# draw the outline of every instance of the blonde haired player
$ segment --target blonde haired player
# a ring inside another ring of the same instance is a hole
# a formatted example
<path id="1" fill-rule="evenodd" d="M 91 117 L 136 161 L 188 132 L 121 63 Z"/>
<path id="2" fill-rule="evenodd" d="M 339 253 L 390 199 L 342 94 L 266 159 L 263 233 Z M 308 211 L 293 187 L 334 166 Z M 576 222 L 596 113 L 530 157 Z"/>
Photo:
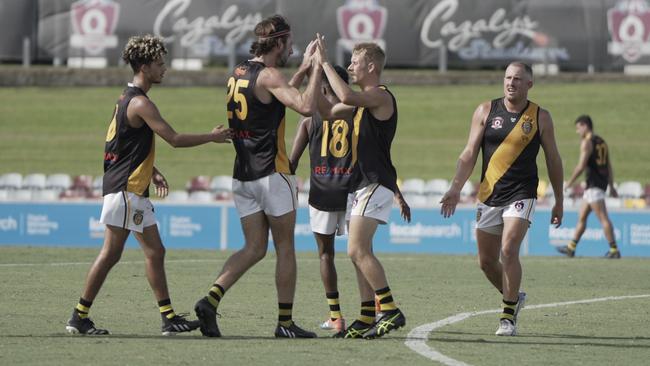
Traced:
<path id="1" fill-rule="evenodd" d="M 337 336 L 344 338 L 363 338 L 370 339 L 380 337 L 406 324 L 406 318 L 395 302 L 382 265 L 373 252 L 373 238 L 379 224 L 387 224 L 395 195 L 404 220 L 410 221 L 410 210 L 397 187 L 397 173 L 392 161 L 390 151 L 397 126 L 397 106 L 395 98 L 388 88 L 380 84 L 380 80 L 385 61 L 385 52 L 376 43 L 360 43 L 354 47 L 348 71 L 351 81 L 360 87 L 361 91 L 354 91 L 337 74 L 332 65 L 327 62 L 324 38 L 318 35 L 318 51 L 321 55 L 323 69 L 335 94 L 341 102 L 332 105 L 320 98 L 319 110 L 324 118 L 344 117 L 352 112 L 353 118 L 352 152 L 354 165 L 350 187 L 350 213 L 348 252 L 356 271 L 361 301 L 361 309 L 359 317 Z M 375 320 L 375 295 L 379 298 L 381 316 Z"/>

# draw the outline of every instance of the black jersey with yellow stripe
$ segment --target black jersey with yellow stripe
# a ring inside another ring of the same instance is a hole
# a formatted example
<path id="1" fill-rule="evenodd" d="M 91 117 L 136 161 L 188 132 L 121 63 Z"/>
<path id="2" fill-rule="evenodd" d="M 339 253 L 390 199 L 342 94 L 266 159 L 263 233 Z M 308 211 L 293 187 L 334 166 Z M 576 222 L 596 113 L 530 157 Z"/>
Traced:
<path id="1" fill-rule="evenodd" d="M 587 188 L 596 187 L 606 191 L 609 181 L 609 156 L 607 143 L 599 135 L 592 134 L 591 141 L 593 149 L 587 161 L 586 174 L 586 184 Z"/>
<path id="2" fill-rule="evenodd" d="M 109 126 L 106 138 L 104 160 L 103 195 L 125 191 L 131 192 L 145 197 L 149 197 L 149 186 L 153 173 L 155 150 L 155 137 L 153 131 L 146 123 L 138 128 L 134 128 L 129 125 L 127 117 L 127 108 L 132 98 L 140 95 L 148 98 L 144 91 L 139 88 L 129 84 L 120 97 L 116 104 L 113 116 Z"/>
<path id="3" fill-rule="evenodd" d="M 346 211 L 347 196 L 352 175 L 352 142 L 353 124 L 351 120 L 341 119 L 331 121 L 322 119 L 317 113 L 313 115 L 310 122 L 309 144 L 311 173 L 310 178 L 309 204 L 320 211 Z"/>
<path id="4" fill-rule="evenodd" d="M 481 181 L 478 193 L 478 200 L 489 206 L 504 206 L 521 199 L 536 198 L 537 187 L 539 182 L 536 160 L 540 145 L 540 138 L 538 125 L 539 115 L 539 106 L 529 101 L 524 110 L 518 113 L 512 113 L 507 110 L 504 104 L 503 98 L 492 100 L 490 112 L 486 121 L 482 145 L 482 155 L 483 159 Z"/>
<path id="5" fill-rule="evenodd" d="M 284 136 L 285 132 L 285 107 L 273 94 L 271 103 L 263 103 L 256 96 L 254 90 L 260 72 L 266 67 L 263 63 L 249 60 L 237 65 L 227 83 L 227 114 L 230 128 L 234 130 L 233 144 L 236 151 L 236 155 L 233 172 L 233 178 L 243 181 L 255 180 L 277 172 L 290 174 L 288 157 L 286 151 Z"/>
<path id="6" fill-rule="evenodd" d="M 354 127 L 352 139 L 352 152 L 353 176 L 351 184 L 351 191 L 356 191 L 373 183 L 377 183 L 395 192 L 397 188 L 396 182 L 397 178 L 396 170 L 392 163 L 390 149 L 396 130 L 398 116 L 396 98 L 383 84 L 381 87 L 389 93 L 392 100 L 394 113 L 386 120 L 377 120 L 366 107 L 357 107 L 354 113 L 353 123 Z"/>

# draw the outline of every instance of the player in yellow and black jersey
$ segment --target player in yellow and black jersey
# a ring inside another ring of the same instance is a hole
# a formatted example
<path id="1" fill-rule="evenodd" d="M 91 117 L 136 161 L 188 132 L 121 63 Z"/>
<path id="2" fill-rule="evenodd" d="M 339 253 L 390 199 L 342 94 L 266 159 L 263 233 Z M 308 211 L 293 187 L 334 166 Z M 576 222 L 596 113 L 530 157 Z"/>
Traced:
<path id="1" fill-rule="evenodd" d="M 290 159 L 292 172 L 296 170 L 300 157 L 309 143 L 310 171 L 309 208 L 311 228 L 317 244 L 320 261 L 320 272 L 329 308 L 329 318 L 321 324 L 321 328 L 334 330 L 339 333 L 345 329 L 345 321 L 341 312 L 335 263 L 335 235 L 343 235 L 347 232 L 346 217 L 347 200 L 352 174 L 352 163 L 353 125 L 351 112 L 347 117 L 331 120 L 325 120 L 316 112 L 313 116 L 304 118 L 300 121 L 294 141 Z M 340 102 L 324 76 L 322 91 L 325 98 L 331 103 Z M 334 67 L 338 76 L 347 83 L 348 75 L 345 69 L 338 65 Z"/>
<path id="2" fill-rule="evenodd" d="M 506 68 L 503 85 L 504 97 L 480 104 L 476 109 L 472 118 L 468 142 L 459 158 L 456 172 L 449 190 L 443 197 L 441 211 L 444 217 L 452 216 L 460 198 L 460 191 L 471 174 L 481 150 L 483 157 L 481 180 L 478 194 L 477 223 L 476 233 L 480 266 L 487 278 L 502 295 L 502 311 L 496 335 L 512 336 L 516 335 L 517 314 L 524 304 L 526 294 L 520 291 L 522 272 L 519 257 L 520 246 L 530 224 L 535 206 L 538 180 L 536 160 L 540 145 L 544 150 L 549 177 L 555 194 L 555 201 L 551 215 L 551 223 L 559 227 L 563 216 L 562 163 L 556 144 L 550 113 L 528 100 L 528 91 L 533 85 L 532 69 L 524 63 L 514 61 Z"/>
<path id="3" fill-rule="evenodd" d="M 295 211 L 297 202 L 297 193 L 293 175 L 289 175 L 290 169 L 284 143 L 285 119 L 285 107 L 291 108 L 300 114 L 310 116 L 316 108 L 316 97 L 321 81 L 320 63 L 313 55 L 314 41 L 308 46 L 297 74 L 288 83 L 278 68 L 285 65 L 293 49 L 291 29 L 285 18 L 275 14 L 257 24 L 254 32 L 257 39 L 251 46 L 251 53 L 254 57 L 236 66 L 227 82 L 226 104 L 229 123 L 234 132 L 233 140 L 236 156 L 233 172 L 233 195 L 246 240 L 244 248 L 230 256 L 206 296 L 196 303 L 195 311 L 201 323 L 201 330 L 204 336 L 213 337 L 221 336 L 216 320 L 217 308 L 225 293 L 244 273 L 265 256 L 267 250 L 269 228 L 272 233 L 277 256 L 276 281 L 278 304 L 278 323 L 274 332 L 276 337 L 293 338 L 311 338 L 317 335 L 297 326 L 292 319 L 292 313 L 296 280 L 296 264 L 294 246 Z M 313 70 L 308 85 L 302 94 L 296 87 L 309 69 Z"/>
<path id="4" fill-rule="evenodd" d="M 372 249 L 374 235 L 379 224 L 387 224 L 394 197 L 396 197 L 404 219 L 410 222 L 410 210 L 396 184 L 397 175 L 391 159 L 390 150 L 397 126 L 397 105 L 394 97 L 385 86 L 379 84 L 385 61 L 385 52 L 375 43 L 359 43 L 354 47 L 348 72 L 352 82 L 360 87 L 360 91 L 352 90 L 337 74 L 332 65 L 327 62 L 324 38 L 318 36 L 318 52 L 322 53 L 323 67 L 333 91 L 341 103 L 320 103 L 319 110 L 325 119 L 336 119 L 353 113 L 352 154 L 353 174 L 350 186 L 350 198 L 348 254 L 355 266 L 361 301 L 361 310 L 358 318 L 337 336 L 344 338 L 377 338 L 405 325 L 406 319 L 403 313 L 396 305 L 383 268 Z M 375 295 L 379 299 L 381 316 L 375 320 Z"/>
<path id="5" fill-rule="evenodd" d="M 605 236 L 608 241 L 610 249 L 605 255 L 606 258 L 615 259 L 622 257 L 617 246 L 612 224 L 606 209 L 605 201 L 607 188 L 610 187 L 610 192 L 613 197 L 618 197 L 617 191 L 613 184 L 613 173 L 608 146 L 604 139 L 593 132 L 593 123 L 591 117 L 587 115 L 582 115 L 575 120 L 576 132 L 581 137 L 580 154 L 579 161 L 566 185 L 567 190 L 571 187 L 584 170 L 586 173 L 586 188 L 584 192 L 582 205 L 579 212 L 574 238 L 565 246 L 557 248 L 559 252 L 574 258 L 577 245 L 585 230 L 589 214 L 593 211 L 601 223 Z"/>
<path id="6" fill-rule="evenodd" d="M 105 329 L 96 328 L 88 314 L 91 306 L 110 270 L 119 260 L 129 234 L 133 231 L 143 250 L 145 256 L 146 274 L 158 303 L 162 319 L 162 334 L 167 335 L 194 330 L 199 326 L 198 321 L 189 321 L 174 312 L 168 291 L 164 266 L 164 247 L 161 241 L 152 204 L 149 200 L 149 183 L 153 182 L 157 194 L 161 197 L 167 196 L 168 188 L 166 180 L 154 166 L 155 146 L 155 133 L 174 147 L 190 147 L 212 142 L 227 142 L 231 135 L 231 131 L 220 126 L 205 134 L 179 134 L 162 118 L 156 106 L 146 94 L 153 85 L 161 82 L 166 70 L 164 56 L 167 52 L 162 39 L 147 35 L 130 38 L 123 52 L 123 60 L 130 65 L 134 73 L 134 77 L 117 101 L 107 133 L 104 153 L 103 204 L 100 222 L 106 225 L 103 248 L 87 274 L 85 286 L 82 295 L 65 329 L 70 333 L 92 335 L 105 335 L 110 333 Z M 135 309 L 134 313 L 139 313 L 140 309 Z"/>

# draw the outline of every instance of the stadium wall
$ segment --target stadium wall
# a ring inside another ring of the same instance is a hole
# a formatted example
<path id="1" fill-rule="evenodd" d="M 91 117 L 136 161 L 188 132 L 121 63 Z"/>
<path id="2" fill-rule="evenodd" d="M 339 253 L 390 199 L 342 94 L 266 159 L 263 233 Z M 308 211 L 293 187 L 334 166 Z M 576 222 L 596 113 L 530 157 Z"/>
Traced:
<path id="1" fill-rule="evenodd" d="M 104 225 L 98 222 L 102 204 L 95 202 L 22 203 L 0 202 L 0 245 L 80 247 L 100 247 L 103 241 Z M 412 221 L 409 225 L 402 221 L 396 208 L 391 214 L 389 225 L 380 226 L 375 236 L 374 247 L 376 252 L 457 254 L 476 254 L 476 241 L 474 232 L 475 212 L 474 207 L 461 207 L 451 219 L 442 219 L 438 208 L 412 209 Z M 245 242 L 235 207 L 228 204 L 209 204 L 201 205 L 155 203 L 158 223 L 161 235 L 166 247 L 176 249 L 205 249 L 228 250 L 241 248 Z M 522 255 L 556 255 L 555 246 L 565 245 L 572 237 L 577 219 L 577 211 L 566 211 L 563 224 L 558 230 L 550 226 L 550 209 L 538 208 L 534 216 L 534 220 L 522 248 Z M 624 256 L 650 257 L 650 210 L 611 210 L 610 214 L 619 247 Z M 592 216 L 589 220 L 587 229 L 580 243 L 578 256 L 602 256 L 608 247 L 597 219 Z M 300 251 L 315 251 L 316 247 L 310 227 L 308 209 L 303 207 L 298 209 L 295 233 L 296 248 Z M 336 240 L 336 250 L 346 251 L 347 236 Z M 137 248 L 137 243 L 132 236 L 126 245 Z"/>
<path id="2" fill-rule="evenodd" d="M 326 37 L 331 58 L 342 59 L 356 42 L 372 40 L 387 50 L 389 66 L 435 67 L 443 63 L 453 68 L 472 69 L 503 66 L 514 59 L 579 71 L 621 71 L 628 65 L 650 65 L 650 3 L 646 0 L 490 0 L 472 1 L 450 0 L 337 0 L 333 1 L 277 0 L 240 1 L 234 0 L 151 0 L 145 1 L 109 0 L 0 0 L 0 35 L 0 59 L 21 59 L 25 38 L 30 39 L 31 59 L 38 61 L 51 60 L 55 63 L 76 67 L 102 67 L 119 65 L 121 49 L 130 35 L 148 33 L 164 37 L 169 47 L 172 66 L 197 68 L 204 64 L 224 64 L 229 57 L 247 57 L 255 23 L 276 12 L 285 15 L 292 24 L 296 55 L 318 31 Z"/>

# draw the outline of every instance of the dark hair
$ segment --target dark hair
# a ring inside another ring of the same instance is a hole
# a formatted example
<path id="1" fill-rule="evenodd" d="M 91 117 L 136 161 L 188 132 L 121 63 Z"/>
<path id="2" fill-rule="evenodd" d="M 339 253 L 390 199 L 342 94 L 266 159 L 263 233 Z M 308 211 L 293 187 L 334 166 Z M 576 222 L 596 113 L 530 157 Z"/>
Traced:
<path id="1" fill-rule="evenodd" d="M 167 51 L 161 38 L 147 34 L 143 36 L 134 36 L 129 39 L 122 53 L 122 59 L 129 64 L 135 73 L 137 73 L 142 65 L 150 64 L 167 53 Z"/>
<path id="2" fill-rule="evenodd" d="M 527 74 L 531 77 L 532 80 L 533 76 L 533 72 L 532 68 L 529 64 L 519 61 L 516 61 L 509 63 L 507 67 L 514 66 L 520 67 L 524 69 Z"/>
<path id="3" fill-rule="evenodd" d="M 347 84 L 349 83 L 349 76 L 346 70 L 342 67 L 338 65 L 334 65 L 333 67 L 336 72 L 341 79 Z M 322 73 L 322 80 L 328 85 L 330 85 L 329 81 L 324 71 Z"/>
<path id="4" fill-rule="evenodd" d="M 249 52 L 255 56 L 260 56 L 268 53 L 275 47 L 279 45 L 280 40 L 285 42 L 289 36 L 290 26 L 284 17 L 276 14 L 259 22 L 254 29 L 254 34 L 258 39 L 252 44 Z"/>
<path id="5" fill-rule="evenodd" d="M 590 129 L 588 130 L 593 130 L 593 123 L 591 117 L 588 115 L 581 115 L 575 120 L 575 124 L 582 123 L 584 123 Z"/>

